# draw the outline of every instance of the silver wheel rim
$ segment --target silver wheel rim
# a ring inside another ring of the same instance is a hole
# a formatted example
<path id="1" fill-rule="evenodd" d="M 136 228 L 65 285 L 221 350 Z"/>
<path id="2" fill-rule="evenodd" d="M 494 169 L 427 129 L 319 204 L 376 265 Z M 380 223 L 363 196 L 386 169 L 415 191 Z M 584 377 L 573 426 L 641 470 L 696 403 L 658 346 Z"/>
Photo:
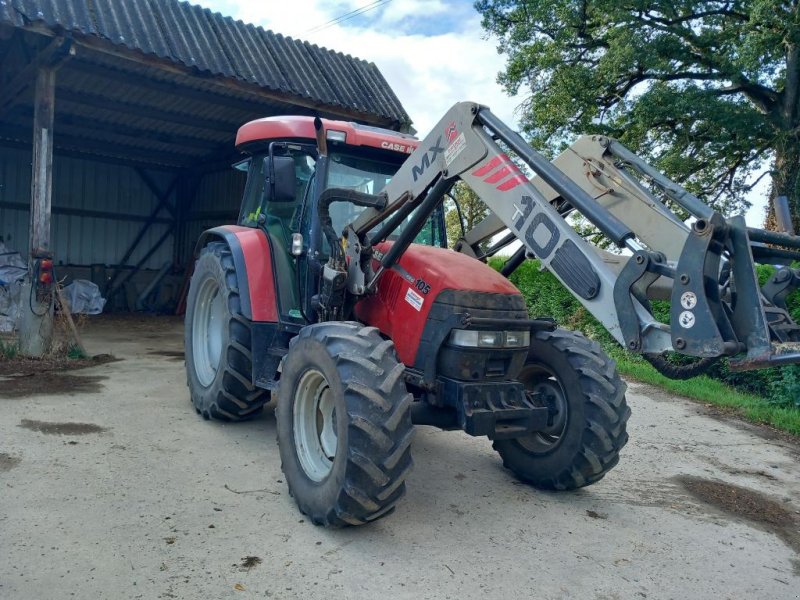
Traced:
<path id="1" fill-rule="evenodd" d="M 547 427 L 541 431 L 519 438 L 518 442 L 527 450 L 538 453 L 545 453 L 558 446 L 565 431 L 568 423 L 568 404 L 565 392 L 560 382 L 548 371 L 537 368 L 536 373 L 528 376 L 528 381 L 523 381 L 527 392 L 534 394 L 539 393 L 541 399 L 533 402 L 540 406 L 546 406 L 550 412 L 550 418 Z"/>
<path id="2" fill-rule="evenodd" d="M 332 470 L 338 442 L 336 431 L 334 395 L 324 375 L 315 369 L 310 369 L 303 374 L 296 388 L 293 406 L 293 430 L 297 456 L 306 475 L 314 481 L 322 481 Z"/>
<path id="3" fill-rule="evenodd" d="M 222 351 L 225 304 L 225 300 L 216 279 L 208 278 L 202 282 L 197 296 L 192 325 L 192 349 L 195 372 L 200 383 L 204 388 L 211 385 L 216 377 L 220 362 Z"/>

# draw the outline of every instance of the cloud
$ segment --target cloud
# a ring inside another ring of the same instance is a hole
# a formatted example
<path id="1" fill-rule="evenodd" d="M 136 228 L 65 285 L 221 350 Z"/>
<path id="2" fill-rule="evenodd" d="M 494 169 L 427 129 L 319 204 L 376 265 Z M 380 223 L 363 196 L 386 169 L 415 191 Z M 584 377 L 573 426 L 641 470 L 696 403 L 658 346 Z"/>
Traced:
<path id="1" fill-rule="evenodd" d="M 199 0 L 200 4 L 241 20 L 375 63 L 411 117 L 420 136 L 424 136 L 456 101 L 471 100 L 490 106 L 496 115 L 515 126 L 514 110 L 522 99 L 508 97 L 496 81 L 497 74 L 503 68 L 504 60 L 496 51 L 496 42 L 488 38 L 480 25 L 480 17 L 468 3 L 449 0 L 406 0 L 385 3 L 352 18 L 314 31 L 309 31 L 352 11 L 370 4 L 368 0 L 327 1 L 323 0 L 293 0 L 279 10 L 269 10 L 275 4 L 261 0 Z"/>

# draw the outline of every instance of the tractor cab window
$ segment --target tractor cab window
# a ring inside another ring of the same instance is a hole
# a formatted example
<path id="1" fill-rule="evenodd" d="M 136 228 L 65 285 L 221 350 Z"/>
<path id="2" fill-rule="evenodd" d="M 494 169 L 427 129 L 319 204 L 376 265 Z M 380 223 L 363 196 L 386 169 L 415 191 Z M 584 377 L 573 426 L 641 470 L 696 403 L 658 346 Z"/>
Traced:
<path id="1" fill-rule="evenodd" d="M 248 170 L 248 174 L 239 221 L 240 225 L 251 227 L 259 226 L 259 217 L 264 214 L 266 226 L 279 226 L 281 233 L 290 233 L 298 230 L 300 209 L 315 167 L 315 159 L 306 152 L 291 150 L 290 154 L 295 162 L 295 175 L 296 181 L 294 202 L 265 202 L 264 187 L 265 183 L 264 170 L 265 155 L 257 155 L 245 162 L 234 165 L 241 169 L 240 165 L 245 165 Z"/>
<path id="2" fill-rule="evenodd" d="M 399 167 L 398 165 L 350 155 L 338 154 L 332 154 L 329 163 L 327 188 L 344 188 L 363 193 L 374 194 L 378 192 L 390 182 L 392 177 Z M 341 232 L 346 225 L 354 221 L 365 208 L 345 202 L 335 202 L 330 207 L 330 214 L 334 229 L 337 233 Z"/>
<path id="3" fill-rule="evenodd" d="M 375 194 L 381 191 L 391 180 L 400 165 L 396 163 L 381 161 L 347 154 L 332 154 L 329 165 L 327 187 L 341 187 L 364 193 Z M 415 239 L 415 243 L 446 247 L 441 210 L 437 209 Z M 355 220 L 365 208 L 345 202 L 335 202 L 330 207 L 330 214 L 334 229 L 337 233 L 341 233 L 345 226 Z M 402 231 L 404 226 L 410 219 L 410 217 L 400 226 L 389 239 L 393 239 Z M 327 254 L 327 241 L 322 242 Z"/>

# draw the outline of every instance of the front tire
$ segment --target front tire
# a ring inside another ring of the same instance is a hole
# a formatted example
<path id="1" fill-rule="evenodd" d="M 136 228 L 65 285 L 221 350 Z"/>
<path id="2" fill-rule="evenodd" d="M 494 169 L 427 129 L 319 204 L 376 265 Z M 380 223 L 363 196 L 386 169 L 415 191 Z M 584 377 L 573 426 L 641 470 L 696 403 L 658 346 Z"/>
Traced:
<path id="1" fill-rule="evenodd" d="M 278 439 L 283 470 L 289 489 L 299 508 L 314 524 L 332 527 L 364 524 L 390 513 L 405 492 L 405 481 L 412 467 L 410 444 L 414 432 L 410 415 L 412 396 L 406 390 L 403 378 L 404 366 L 396 360 L 393 342 L 381 338 L 377 329 L 352 322 L 331 322 L 308 325 L 295 337 L 283 362 L 276 411 Z"/>
<path id="2" fill-rule="evenodd" d="M 529 392 L 538 392 L 543 404 L 551 410 L 548 428 L 544 431 L 513 439 L 495 441 L 493 445 L 503 459 L 503 464 L 523 480 L 541 489 L 560 490 L 576 489 L 599 481 L 619 461 L 619 452 L 627 441 L 626 423 L 631 413 L 625 399 L 626 386 L 617 373 L 615 362 L 604 353 L 598 344 L 575 332 L 558 329 L 552 332 L 542 331 L 532 337 L 528 358 L 519 378 Z"/>
<path id="3" fill-rule="evenodd" d="M 185 319 L 185 353 L 187 380 L 192 402 L 197 412 L 207 419 L 213 418 L 226 421 L 237 421 L 251 419 L 258 416 L 268 398 L 267 392 L 255 387 L 251 380 L 252 367 L 251 324 L 241 313 L 241 306 L 234 265 L 230 250 L 223 242 L 211 242 L 202 250 L 190 282 Z"/>

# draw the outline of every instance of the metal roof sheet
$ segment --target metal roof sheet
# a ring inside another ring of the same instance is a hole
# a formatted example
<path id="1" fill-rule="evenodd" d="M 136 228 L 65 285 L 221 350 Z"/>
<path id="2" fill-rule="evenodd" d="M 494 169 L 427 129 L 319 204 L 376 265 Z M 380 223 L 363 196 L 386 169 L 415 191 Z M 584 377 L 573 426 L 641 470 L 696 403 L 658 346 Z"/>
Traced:
<path id="1" fill-rule="evenodd" d="M 0 0 L 0 22 L 23 28 L 32 23 L 43 23 L 49 27 L 104 39 L 115 45 L 135 50 L 218 76 L 229 77 L 283 94 L 304 98 L 323 105 L 337 106 L 391 120 L 400 125 L 411 123 L 410 119 L 383 76 L 374 64 L 234 20 L 204 8 L 177 0 Z"/>

